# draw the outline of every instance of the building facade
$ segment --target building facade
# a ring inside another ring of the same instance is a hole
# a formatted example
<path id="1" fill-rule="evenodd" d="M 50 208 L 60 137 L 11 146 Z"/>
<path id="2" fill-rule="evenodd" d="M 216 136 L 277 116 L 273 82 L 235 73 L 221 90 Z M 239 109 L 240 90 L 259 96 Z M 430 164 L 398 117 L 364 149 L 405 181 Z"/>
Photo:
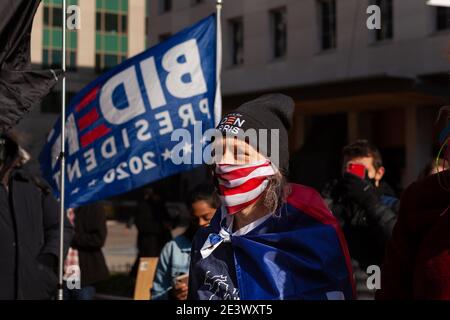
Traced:
<path id="1" fill-rule="evenodd" d="M 386 178 L 399 189 L 415 180 L 420 170 L 435 154 L 433 125 L 439 108 L 449 103 L 449 62 L 450 8 L 428 7 L 425 0 L 243 0 L 239 1 L 223 0 L 223 75 L 222 79 L 225 110 L 234 108 L 243 102 L 266 92 L 281 92 L 291 95 L 296 101 L 295 125 L 290 138 L 292 159 L 291 174 L 293 179 L 319 188 L 340 169 L 340 152 L 344 145 L 359 138 L 369 139 L 381 149 L 387 169 Z M 150 31 L 148 43 L 153 45 L 215 11 L 215 0 L 151 0 L 148 7 Z M 381 29 L 368 30 L 368 20 L 373 15 L 366 12 L 371 4 L 380 7 Z"/>

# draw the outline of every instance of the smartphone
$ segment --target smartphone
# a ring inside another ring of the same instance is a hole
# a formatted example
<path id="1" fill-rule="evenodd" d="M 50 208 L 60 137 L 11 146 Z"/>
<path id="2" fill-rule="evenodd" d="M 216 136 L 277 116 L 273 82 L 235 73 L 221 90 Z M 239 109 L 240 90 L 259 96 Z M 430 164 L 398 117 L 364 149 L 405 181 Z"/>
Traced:
<path id="1" fill-rule="evenodd" d="M 353 163 L 349 163 L 347 167 L 347 172 L 356 176 L 363 180 L 365 179 L 367 174 L 367 170 L 365 166 L 361 164 Z"/>
<path id="2" fill-rule="evenodd" d="M 179 276 L 174 279 L 174 284 L 176 285 L 185 284 L 187 287 L 188 283 L 189 276 L 188 274 L 184 274 Z"/>

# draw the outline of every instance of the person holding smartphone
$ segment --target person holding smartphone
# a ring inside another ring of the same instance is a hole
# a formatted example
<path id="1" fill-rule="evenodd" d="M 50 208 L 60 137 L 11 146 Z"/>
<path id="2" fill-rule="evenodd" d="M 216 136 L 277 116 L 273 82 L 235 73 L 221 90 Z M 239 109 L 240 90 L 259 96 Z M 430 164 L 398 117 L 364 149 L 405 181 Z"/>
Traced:
<path id="1" fill-rule="evenodd" d="M 333 181 L 326 186 L 322 193 L 333 214 L 338 218 L 344 231 L 349 247 L 357 283 L 357 290 L 358 300 L 375 299 L 375 290 L 367 288 L 367 268 L 372 265 L 381 267 L 387 242 L 391 235 L 397 216 L 399 201 L 391 187 L 383 181 L 385 170 L 380 152 L 377 148 L 365 140 L 359 140 L 343 148 L 343 162 L 341 178 Z"/>
<path id="2" fill-rule="evenodd" d="M 207 226 L 212 218 L 216 210 L 220 205 L 220 200 L 215 191 L 213 186 L 206 184 L 200 184 L 190 191 L 190 195 L 188 202 L 192 217 L 191 223 L 186 232 L 168 243 L 162 250 L 158 263 L 151 293 L 152 300 L 186 300 L 188 292 L 188 278 L 191 248 L 193 238 L 198 229 Z"/>

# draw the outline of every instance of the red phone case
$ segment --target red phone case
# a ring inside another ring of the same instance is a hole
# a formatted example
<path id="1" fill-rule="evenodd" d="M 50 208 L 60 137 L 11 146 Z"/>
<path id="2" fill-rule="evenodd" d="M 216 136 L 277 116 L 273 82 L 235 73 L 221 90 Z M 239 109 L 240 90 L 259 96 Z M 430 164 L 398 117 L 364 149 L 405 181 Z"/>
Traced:
<path id="1" fill-rule="evenodd" d="M 347 172 L 357 176 L 358 177 L 364 180 L 366 176 L 366 168 L 364 165 L 360 164 L 349 163 L 347 168 Z"/>

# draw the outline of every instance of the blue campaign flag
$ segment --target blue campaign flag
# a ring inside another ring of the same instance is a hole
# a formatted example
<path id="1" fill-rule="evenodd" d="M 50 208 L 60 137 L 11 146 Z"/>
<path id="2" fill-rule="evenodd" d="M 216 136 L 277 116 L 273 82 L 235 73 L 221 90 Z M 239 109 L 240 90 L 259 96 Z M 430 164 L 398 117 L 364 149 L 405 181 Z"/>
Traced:
<path id="1" fill-rule="evenodd" d="M 88 85 L 71 102 L 66 113 L 66 208 L 76 207 L 130 191 L 152 182 L 196 167 L 199 163 L 194 161 L 172 162 L 174 152 L 180 153 L 185 160 L 194 158 L 197 147 L 192 146 L 202 140 L 202 133 L 214 127 L 221 112 L 218 82 L 217 53 L 217 34 L 216 15 L 211 15 L 160 44 L 120 64 Z M 61 133 L 59 120 L 54 126 L 40 155 L 41 171 L 59 197 L 60 163 L 57 159 L 60 153 Z M 180 134 L 173 134 L 182 129 L 183 139 L 180 143 Z M 192 140 L 186 139 L 186 134 L 192 135 Z"/>

